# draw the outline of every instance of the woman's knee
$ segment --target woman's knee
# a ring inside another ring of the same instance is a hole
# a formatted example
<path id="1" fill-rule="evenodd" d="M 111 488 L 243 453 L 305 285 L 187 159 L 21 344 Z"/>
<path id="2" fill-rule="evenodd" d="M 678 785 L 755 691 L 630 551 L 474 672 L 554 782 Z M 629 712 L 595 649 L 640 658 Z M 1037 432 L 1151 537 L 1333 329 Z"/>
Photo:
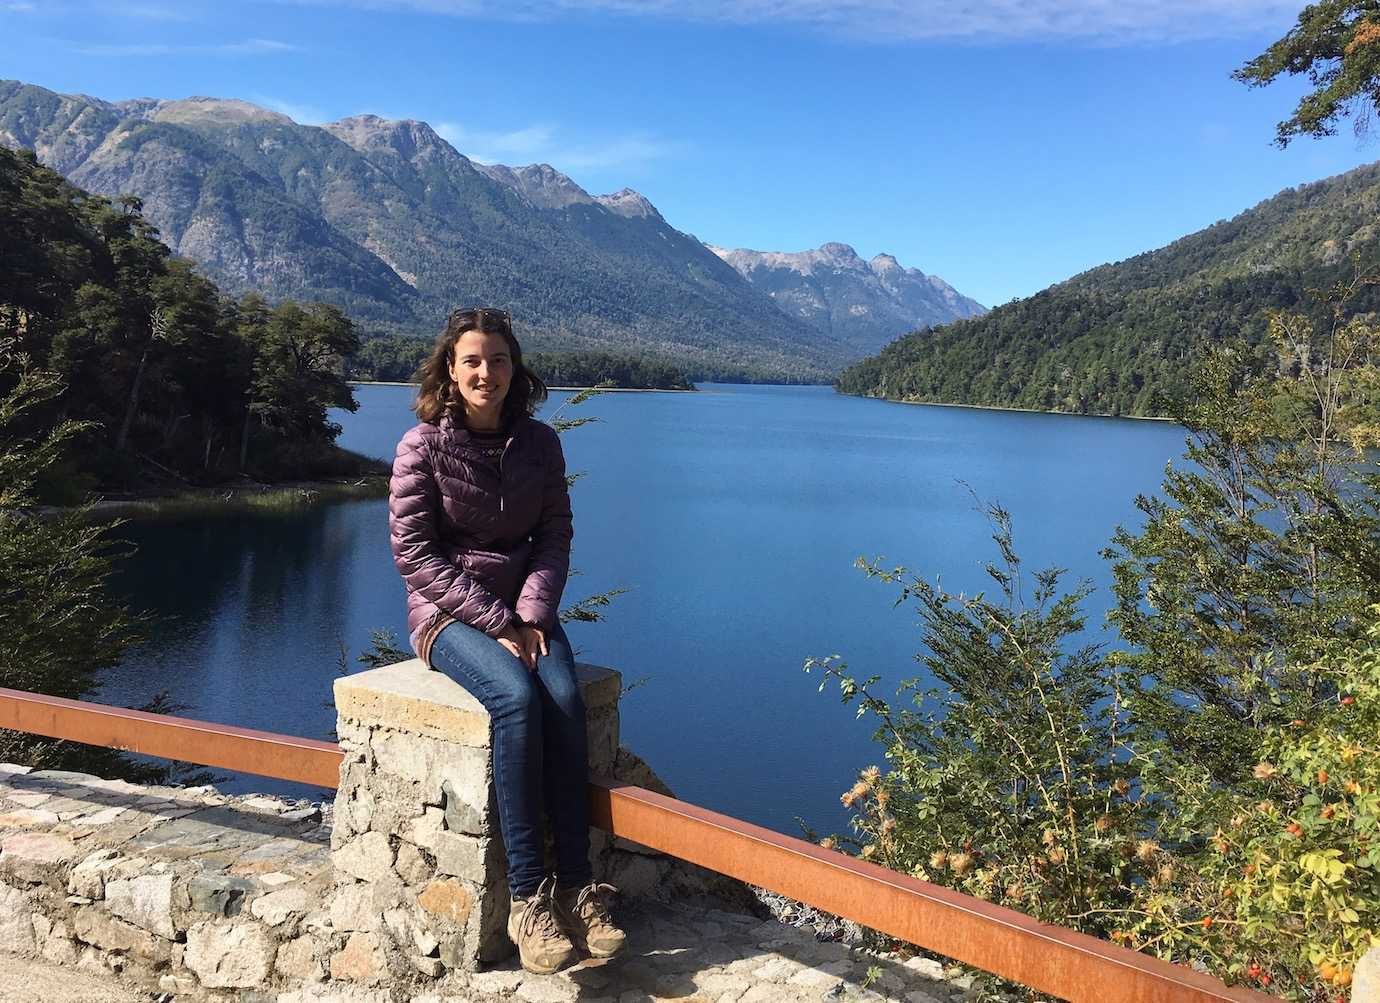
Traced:
<path id="1" fill-rule="evenodd" d="M 539 721 L 542 713 L 541 692 L 530 674 L 524 671 L 521 675 L 515 675 L 504 680 L 504 684 L 496 689 L 492 706 L 488 707 L 491 717 L 497 719 L 516 719 Z"/>
<path id="2" fill-rule="evenodd" d="M 561 716 L 568 719 L 583 719 L 586 711 L 580 688 L 572 667 L 562 667 L 558 668 L 553 666 L 551 671 L 541 673 L 541 680 L 552 709 Z"/>
<path id="3" fill-rule="evenodd" d="M 475 629 L 462 624 L 451 624 L 444 629 L 432 645 L 432 667 L 450 676 L 472 693 L 484 706 L 492 718 L 511 718 L 517 716 L 540 716 L 541 700 L 539 690 L 526 667 L 504 647 Z"/>

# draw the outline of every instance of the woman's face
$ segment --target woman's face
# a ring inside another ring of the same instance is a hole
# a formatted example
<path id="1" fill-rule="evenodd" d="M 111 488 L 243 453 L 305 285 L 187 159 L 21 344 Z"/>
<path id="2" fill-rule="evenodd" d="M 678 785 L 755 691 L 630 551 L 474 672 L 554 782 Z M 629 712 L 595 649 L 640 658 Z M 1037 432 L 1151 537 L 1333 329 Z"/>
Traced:
<path id="1" fill-rule="evenodd" d="M 477 418 L 495 423 L 511 383 L 513 368 L 507 341 L 500 335 L 471 330 L 462 334 L 456 341 L 453 349 L 450 374 L 458 389 L 464 403 L 467 418 Z"/>

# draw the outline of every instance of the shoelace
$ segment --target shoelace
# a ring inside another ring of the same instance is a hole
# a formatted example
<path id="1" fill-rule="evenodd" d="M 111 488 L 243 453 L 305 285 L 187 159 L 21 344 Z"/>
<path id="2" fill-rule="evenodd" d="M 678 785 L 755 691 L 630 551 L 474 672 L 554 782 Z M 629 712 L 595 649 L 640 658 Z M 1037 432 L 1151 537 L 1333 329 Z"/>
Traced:
<path id="1" fill-rule="evenodd" d="M 608 883 L 593 882 L 581 889 L 576 899 L 574 911 L 577 915 L 582 914 L 583 909 L 588 906 L 594 918 L 612 925 L 612 919 L 603 895 L 616 893 L 619 889 Z"/>
<path id="2" fill-rule="evenodd" d="M 528 900 L 519 925 L 520 935 L 525 939 L 538 930 L 547 937 L 556 937 L 559 933 L 552 910 L 552 897 L 554 889 L 554 880 L 547 877 Z"/>

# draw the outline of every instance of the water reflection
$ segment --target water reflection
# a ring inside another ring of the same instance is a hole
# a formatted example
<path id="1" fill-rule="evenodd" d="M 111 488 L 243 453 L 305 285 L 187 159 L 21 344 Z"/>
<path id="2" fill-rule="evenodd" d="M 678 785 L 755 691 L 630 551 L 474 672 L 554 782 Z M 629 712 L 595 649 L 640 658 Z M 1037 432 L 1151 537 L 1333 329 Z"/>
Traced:
<path id="1" fill-rule="evenodd" d="M 160 690 L 199 718 L 309 737 L 330 738 L 334 715 L 326 705 L 344 653 L 356 654 L 366 646 L 370 627 L 403 629 L 401 586 L 379 573 L 380 561 L 387 562 L 385 502 L 343 502 L 291 513 L 241 514 L 125 524 L 120 532 L 139 548 L 135 556 L 123 565 L 113 583 L 136 610 L 148 611 L 146 639 L 129 652 L 120 668 L 106 676 L 99 700 L 122 705 L 138 705 Z M 281 784 L 255 778 L 246 787 L 287 791 Z"/>

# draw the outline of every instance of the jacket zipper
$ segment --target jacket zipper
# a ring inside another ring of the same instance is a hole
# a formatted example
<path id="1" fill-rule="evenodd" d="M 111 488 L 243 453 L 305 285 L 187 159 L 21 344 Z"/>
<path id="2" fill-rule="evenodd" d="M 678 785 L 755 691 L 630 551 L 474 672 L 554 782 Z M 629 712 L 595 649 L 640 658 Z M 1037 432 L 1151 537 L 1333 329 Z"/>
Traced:
<path id="1" fill-rule="evenodd" d="M 503 463 L 509 448 L 514 440 L 514 436 L 510 435 L 505 442 L 504 447 L 500 455 L 498 470 L 500 478 L 500 513 L 504 513 L 505 509 L 504 484 L 503 473 Z"/>

